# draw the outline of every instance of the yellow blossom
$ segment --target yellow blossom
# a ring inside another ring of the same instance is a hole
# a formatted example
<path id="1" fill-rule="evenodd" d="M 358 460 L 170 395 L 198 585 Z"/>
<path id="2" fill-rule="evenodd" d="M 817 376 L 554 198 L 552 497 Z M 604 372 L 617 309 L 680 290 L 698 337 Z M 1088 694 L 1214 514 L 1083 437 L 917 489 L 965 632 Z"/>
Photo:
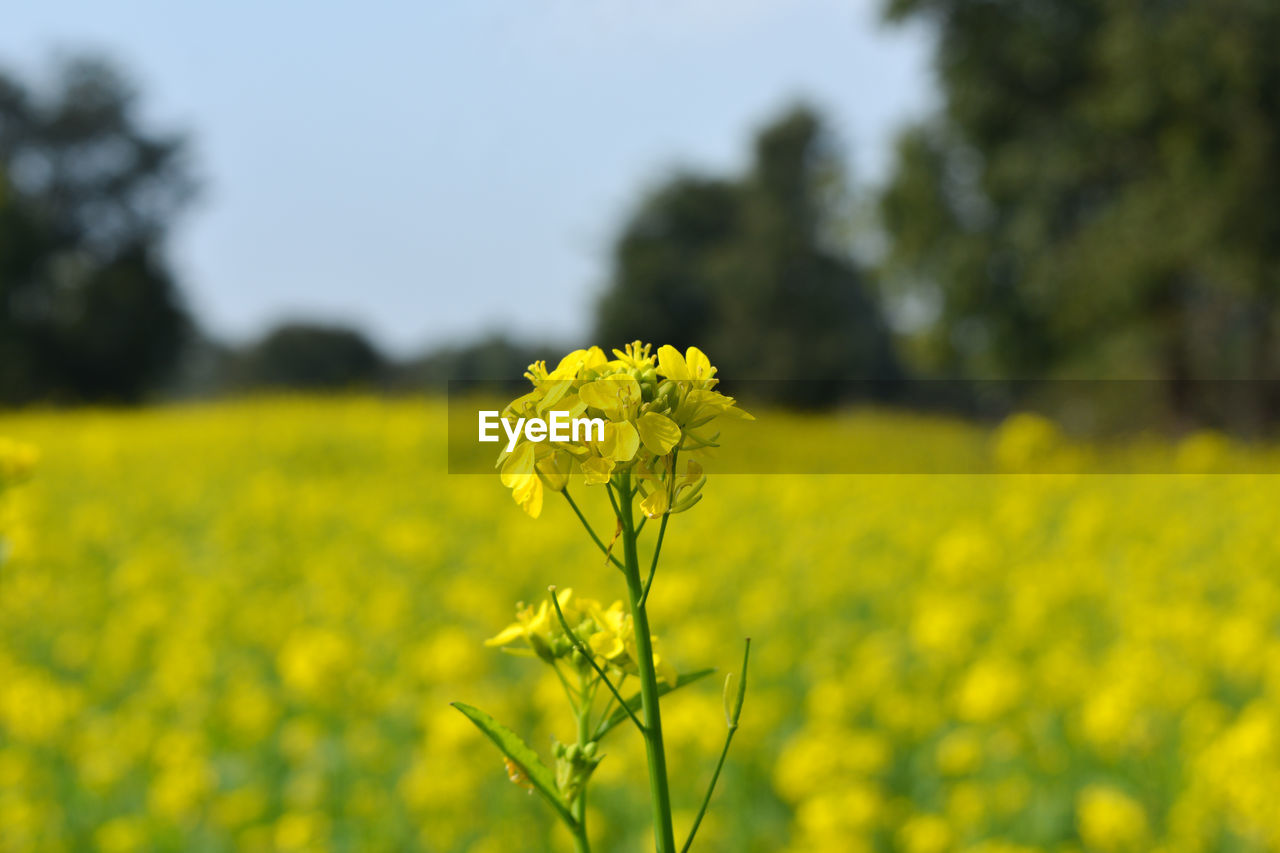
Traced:
<path id="1" fill-rule="evenodd" d="M 524 432 L 517 437 L 515 446 L 499 454 L 502 484 L 511 490 L 514 499 L 532 518 L 540 515 L 544 499 L 543 486 L 562 491 L 574 474 L 581 474 L 586 485 L 604 485 L 638 467 L 661 479 L 674 471 L 667 463 L 678 454 L 699 454 L 716 442 L 711 423 L 720 416 L 751 418 L 730 398 L 714 390 L 716 369 L 702 351 L 692 346 L 683 355 L 670 346 L 662 346 L 655 361 L 650 345 L 635 341 L 607 359 L 599 347 L 576 350 L 565 356 L 552 371 L 542 362 L 533 362 L 525 373 L 534 389 L 511 402 L 503 410 L 504 419 L 543 417 L 550 412 L 563 412 L 573 419 L 583 415 L 604 420 L 603 435 L 566 441 L 533 441 Z M 650 517 L 690 508 L 693 499 L 680 506 L 669 484 L 662 495 L 652 485 L 641 493 L 642 511 Z"/>

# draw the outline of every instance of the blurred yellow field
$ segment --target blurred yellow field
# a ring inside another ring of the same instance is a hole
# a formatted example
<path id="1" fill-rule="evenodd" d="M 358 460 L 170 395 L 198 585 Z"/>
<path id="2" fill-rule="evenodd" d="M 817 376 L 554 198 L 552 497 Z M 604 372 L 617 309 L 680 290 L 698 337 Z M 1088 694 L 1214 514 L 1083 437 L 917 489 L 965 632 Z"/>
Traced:
<path id="1" fill-rule="evenodd" d="M 0 416 L 0 433 L 40 447 L 35 479 L 10 495 L 2 533 L 12 552 L 0 575 L 0 850 L 323 850 L 534 851 L 567 849 L 567 840 L 532 798 L 508 781 L 496 752 L 447 702 L 464 698 L 506 721 L 542 750 L 557 724 L 558 686 L 548 673 L 482 645 L 552 581 L 605 601 L 620 597 L 619 581 L 557 500 L 535 522 L 518 509 L 495 475 L 446 475 L 443 401 L 273 399 L 125 412 L 36 413 Z M 1244 851 L 1280 849 L 1280 508 L 1274 476 L 1103 475 L 1076 464 L 1063 474 L 913 476 L 713 475 L 697 511 L 671 517 L 651 614 L 666 653 L 681 670 L 737 666 L 743 635 L 753 637 L 752 678 L 739 735 L 699 846 L 724 851 Z M 1011 471 L 1040 445 L 1036 422 L 1016 421 L 994 436 L 955 422 L 869 413 L 853 420 L 886 445 L 856 450 L 885 458 L 906 445 L 944 447 Z M 689 822 L 723 737 L 720 688 L 713 677 L 663 701 L 679 824 Z M 608 744 L 591 802 L 598 850 L 642 850 L 649 816 L 633 782 L 645 774 L 639 740 L 621 729 Z M 754 442 L 805 442 L 808 453 L 849 416 L 757 415 Z M 1166 450 L 1188 470 L 1210 468 L 1215 455 L 1252 453 L 1202 436 Z M 579 490 L 578 498 L 599 528 L 610 515 L 601 493 Z"/>

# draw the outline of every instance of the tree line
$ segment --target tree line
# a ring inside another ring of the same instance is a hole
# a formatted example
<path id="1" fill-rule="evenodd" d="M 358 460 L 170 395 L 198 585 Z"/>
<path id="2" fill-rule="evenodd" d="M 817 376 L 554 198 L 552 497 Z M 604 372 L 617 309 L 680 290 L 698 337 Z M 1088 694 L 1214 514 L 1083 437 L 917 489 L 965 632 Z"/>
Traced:
<path id="1" fill-rule="evenodd" d="M 928 20 L 935 31 L 940 108 L 900 135 L 891 175 L 877 190 L 850 186 L 832 128 L 817 109 L 797 104 L 764 125 L 754 136 L 750 160 L 739 174 L 676 173 L 642 194 L 616 235 L 593 324 L 594 341 L 642 338 L 705 347 L 729 376 L 752 381 L 758 395 L 806 407 L 864 398 L 919 403 L 923 378 L 944 384 L 962 399 L 995 385 L 1017 400 L 1101 378 L 1143 383 L 1142 405 L 1178 423 L 1257 427 L 1280 421 L 1280 395 L 1275 390 L 1280 345 L 1280 88 L 1280 5 L 1263 0 L 1119 4 L 1102 0 L 889 0 L 888 20 Z M 0 74 L 0 402 L 138 400 L 164 393 L 270 387 L 414 387 L 444 380 L 517 375 L 525 362 L 558 350 L 492 338 L 398 363 L 354 330 L 290 323 L 237 350 L 207 340 L 185 306 L 164 253 L 164 236 L 196 190 L 185 138 L 144 129 L 137 117 L 137 93 L 109 62 L 82 59 L 68 63 L 45 89 Z"/>

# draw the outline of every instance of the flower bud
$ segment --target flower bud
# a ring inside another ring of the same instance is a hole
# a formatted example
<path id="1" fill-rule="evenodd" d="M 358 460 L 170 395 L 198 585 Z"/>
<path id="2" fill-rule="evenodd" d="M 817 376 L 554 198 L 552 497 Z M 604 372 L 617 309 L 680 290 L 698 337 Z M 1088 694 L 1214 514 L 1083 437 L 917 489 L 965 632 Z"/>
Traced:
<path id="1" fill-rule="evenodd" d="M 553 662 L 556 656 L 552 648 L 540 634 L 531 631 L 527 636 L 527 640 L 532 649 L 539 658 L 549 663 Z"/>

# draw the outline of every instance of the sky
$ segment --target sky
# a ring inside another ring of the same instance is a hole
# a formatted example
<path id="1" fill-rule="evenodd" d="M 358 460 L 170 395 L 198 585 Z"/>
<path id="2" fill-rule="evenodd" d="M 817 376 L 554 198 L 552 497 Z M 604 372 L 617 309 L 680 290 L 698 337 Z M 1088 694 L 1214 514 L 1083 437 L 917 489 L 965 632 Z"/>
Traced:
<path id="1" fill-rule="evenodd" d="M 830 116 L 858 183 L 872 187 L 888 175 L 896 130 L 927 113 L 935 101 L 927 31 L 880 24 L 878 0 L 426 0 L 415 2 L 266 2 L 174 3 L 170 0 L 44 0 L 11 5 L 0 30 L 0 65 L 27 78 L 40 75 L 58 53 L 93 50 L 119 60 L 141 90 L 141 114 L 151 128 L 188 131 L 202 188 L 198 202 L 176 227 L 169 251 L 193 311 L 212 334 L 234 342 L 248 341 L 285 317 L 353 324 L 399 355 L 502 331 L 526 340 L 577 341 L 589 333 L 592 306 L 608 278 L 610 242 L 644 190 L 681 167 L 728 174 L 745 166 L 752 132 L 799 97 L 815 104 Z"/>

